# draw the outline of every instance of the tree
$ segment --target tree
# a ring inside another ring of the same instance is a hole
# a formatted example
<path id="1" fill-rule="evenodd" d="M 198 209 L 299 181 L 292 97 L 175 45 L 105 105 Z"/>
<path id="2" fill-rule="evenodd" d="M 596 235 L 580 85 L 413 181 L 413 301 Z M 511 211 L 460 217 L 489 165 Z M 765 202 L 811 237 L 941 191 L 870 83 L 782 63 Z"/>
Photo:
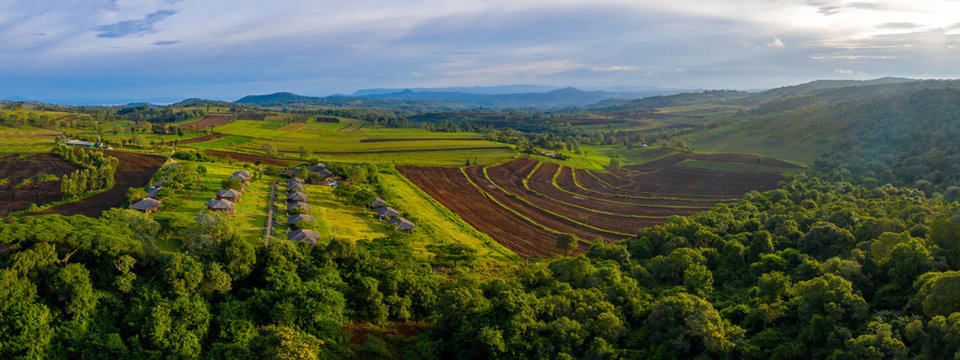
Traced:
<path id="1" fill-rule="evenodd" d="M 710 293 L 713 288 L 713 277 L 711 271 L 705 266 L 697 263 L 691 265 L 684 271 L 683 278 L 684 286 L 689 293 L 702 297 Z"/>
<path id="2" fill-rule="evenodd" d="M 434 261 L 437 265 L 456 267 L 459 265 L 470 265 L 477 261 L 477 251 L 469 246 L 457 243 L 449 243 L 451 244 L 435 245 L 428 245 L 426 249 L 434 254 Z"/>
<path id="3" fill-rule="evenodd" d="M 556 240 L 556 244 L 557 248 L 565 254 L 569 256 L 571 252 L 577 249 L 578 245 L 578 240 L 575 235 L 567 233 L 562 233 L 557 236 Z"/>
<path id="4" fill-rule="evenodd" d="M 271 157 L 276 157 L 278 152 L 277 149 L 276 145 L 272 143 L 265 143 L 261 146 L 266 156 Z"/>
<path id="5" fill-rule="evenodd" d="M 915 286 L 918 287 L 916 297 L 922 307 L 923 311 L 927 316 L 932 317 L 939 315 L 946 316 L 956 312 L 960 312 L 960 299 L 957 295 L 960 291 L 960 271 L 948 271 L 946 272 L 931 272 L 921 275 L 916 281 Z"/>
<path id="6" fill-rule="evenodd" d="M 615 158 L 610 158 L 610 162 L 609 163 L 608 168 L 612 170 L 620 170 L 622 166 L 622 165 L 619 159 Z"/>
<path id="7" fill-rule="evenodd" d="M 687 357 L 707 351 L 712 353 L 721 354 L 733 350 L 735 343 L 742 332 L 738 327 L 731 325 L 724 321 L 710 303 L 694 295 L 680 293 L 676 295 L 665 297 L 651 308 L 649 317 L 643 322 L 643 327 L 653 344 L 664 344 L 675 357 Z"/>
<path id="8" fill-rule="evenodd" d="M 325 342 L 309 334 L 304 334 L 287 326 L 281 326 L 269 325 L 258 329 L 256 335 L 251 342 L 251 351 L 262 359 L 293 360 L 314 360 L 329 357 L 325 356 L 324 347 Z"/>

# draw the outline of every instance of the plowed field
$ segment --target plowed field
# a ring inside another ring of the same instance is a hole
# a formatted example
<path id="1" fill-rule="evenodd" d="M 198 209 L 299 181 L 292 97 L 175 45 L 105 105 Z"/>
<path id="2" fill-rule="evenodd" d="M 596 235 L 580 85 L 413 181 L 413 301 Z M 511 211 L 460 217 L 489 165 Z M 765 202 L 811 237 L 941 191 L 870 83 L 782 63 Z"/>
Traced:
<path id="1" fill-rule="evenodd" d="M 186 129 L 192 126 L 197 130 L 202 130 L 208 128 L 227 124 L 233 120 L 233 114 L 210 114 L 199 120 L 191 123 L 179 125 L 178 127 Z"/>
<path id="2" fill-rule="evenodd" d="M 401 173 L 465 220 L 522 256 L 550 256 L 556 254 L 555 241 L 557 233 L 571 233 L 586 241 L 601 237 L 610 241 L 631 236 L 641 228 L 663 223 L 670 215 L 688 215 L 708 209 L 715 204 L 734 201 L 748 191 L 773 189 L 782 178 L 779 172 L 738 172 L 679 166 L 675 164 L 687 159 L 698 159 L 696 154 L 682 154 L 614 172 L 591 172 L 528 159 L 522 159 L 498 165 L 449 168 L 397 166 Z M 707 156 L 709 161 L 736 162 L 763 162 L 764 166 L 788 169 L 796 165 L 747 155 L 722 154 Z"/>
<path id="3" fill-rule="evenodd" d="M 17 189 L 16 186 L 26 179 L 40 175 L 53 175 L 59 178 L 63 175 L 71 173 L 80 168 L 51 153 L 42 153 L 21 158 L 12 155 L 0 158 L 0 179 L 7 179 L 6 184 L 0 186 L 0 216 L 5 216 L 11 212 L 26 209 L 31 203 L 41 205 L 60 200 L 60 181 L 35 182 Z"/>
<path id="4" fill-rule="evenodd" d="M 29 215 L 44 214 L 55 214 L 71 215 L 80 214 L 92 217 L 97 217 L 105 210 L 122 205 L 126 200 L 126 195 L 129 188 L 146 186 L 159 167 L 166 161 L 165 157 L 153 155 L 119 151 L 103 150 L 104 154 L 118 158 L 120 162 L 114 177 L 116 183 L 111 189 L 87 198 L 47 209 Z"/>

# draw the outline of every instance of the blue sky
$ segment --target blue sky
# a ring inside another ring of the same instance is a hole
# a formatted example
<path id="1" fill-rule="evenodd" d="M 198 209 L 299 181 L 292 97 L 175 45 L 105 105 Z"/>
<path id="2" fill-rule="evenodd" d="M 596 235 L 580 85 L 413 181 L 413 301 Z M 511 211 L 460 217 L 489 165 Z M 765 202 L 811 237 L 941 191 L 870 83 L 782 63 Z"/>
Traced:
<path id="1" fill-rule="evenodd" d="M 64 103 L 124 103 L 136 101 L 170 102 L 192 97 L 234 100 L 244 95 L 288 91 L 308 95 L 350 93 L 357 89 L 528 84 L 598 88 L 613 86 L 760 89 L 821 79 L 894 77 L 953 78 L 960 76 L 960 2 L 953 0 L 895 1 L 785 0 L 692 1 L 632 0 L 495 0 L 443 1 L 439 0 L 265 1 L 234 0 L 74 1 L 0 1 L 0 98 L 37 100 Z"/>

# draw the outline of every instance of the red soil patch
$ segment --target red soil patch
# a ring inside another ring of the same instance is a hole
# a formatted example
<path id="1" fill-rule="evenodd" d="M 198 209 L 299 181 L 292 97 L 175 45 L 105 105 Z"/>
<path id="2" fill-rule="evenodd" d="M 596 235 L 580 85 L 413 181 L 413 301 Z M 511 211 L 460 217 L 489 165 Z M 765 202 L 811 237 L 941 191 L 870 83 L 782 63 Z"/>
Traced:
<path id="1" fill-rule="evenodd" d="M 647 168 L 645 172 L 596 173 L 613 184 L 607 185 L 580 168 L 573 170 L 549 163 L 538 164 L 535 160 L 522 159 L 486 168 L 476 166 L 463 169 L 401 166 L 397 167 L 403 175 L 476 228 L 522 256 L 549 256 L 556 253 L 555 244 L 556 232 L 571 233 L 586 241 L 599 236 L 611 240 L 634 233 L 641 228 L 663 223 L 670 215 L 690 215 L 719 203 L 731 201 L 752 190 L 762 191 L 774 188 L 782 178 L 777 172 L 735 172 L 674 166 L 678 159 L 660 162 L 657 168 Z M 751 157 L 729 156 L 717 158 L 729 161 L 753 161 Z M 556 186 L 552 181 L 556 173 Z"/>
<path id="2" fill-rule="evenodd" d="M 12 212 L 26 209 L 31 203 L 41 205 L 57 201 L 61 199 L 59 180 L 39 183 L 35 182 L 19 189 L 14 188 L 25 179 L 41 175 L 54 175 L 59 178 L 77 170 L 79 166 L 70 163 L 51 153 L 43 153 L 20 158 L 13 155 L 0 158 L 0 178 L 8 179 L 7 184 L 0 186 L 0 216 L 4 216 Z"/>
<path id="3" fill-rule="evenodd" d="M 522 179 L 536 166 L 537 162 L 529 159 L 523 159 L 496 166 L 488 167 L 487 172 L 489 179 L 508 192 L 521 198 L 530 204 L 523 205 L 547 210 L 560 216 L 562 221 L 569 224 L 569 219 L 578 222 L 570 224 L 578 228 L 586 228 L 597 234 L 585 239 L 589 240 L 598 235 L 607 238 L 619 238 L 625 235 L 604 232 L 581 225 L 576 223 L 586 224 L 596 228 L 620 233 L 633 234 L 643 227 L 658 223 L 658 219 L 641 218 L 630 215 L 635 215 L 665 217 L 676 213 L 677 209 L 661 208 L 648 208 L 641 212 L 636 211 L 637 206 L 633 206 L 634 210 L 608 211 L 615 204 L 603 204 L 600 208 L 584 206 L 588 201 L 569 198 L 562 201 L 528 190 L 523 187 Z M 602 213 L 590 210 L 601 210 L 611 214 Z M 558 217 L 541 210 L 548 216 Z M 543 178 L 535 179 L 531 178 L 532 183 Z M 549 177 L 544 184 L 549 185 Z M 693 213 L 689 210 L 683 210 L 687 213 Z"/>
<path id="4" fill-rule="evenodd" d="M 327 123 L 340 123 L 339 119 L 335 117 L 332 117 L 316 116 L 314 122 Z"/>
<path id="5" fill-rule="evenodd" d="M 208 128 L 217 126 L 224 125 L 232 121 L 234 116 L 231 114 L 210 114 L 199 120 L 191 123 L 179 125 L 178 128 L 186 129 L 192 126 L 197 130 L 202 130 Z"/>
<path id="6" fill-rule="evenodd" d="M 121 205 L 127 200 L 126 195 L 129 188 L 146 186 L 161 165 L 166 161 L 165 157 L 153 155 L 113 150 L 103 150 L 103 154 L 118 158 L 120 162 L 115 175 L 115 185 L 111 189 L 85 199 L 53 207 L 30 215 L 47 214 L 54 214 L 71 215 L 80 214 L 92 217 L 98 217 L 102 211 Z"/>
<path id="7" fill-rule="evenodd" d="M 401 174 L 476 228 L 489 235 L 503 245 L 522 256 L 551 256 L 558 253 L 555 243 L 556 234 L 538 227 L 519 216 L 500 206 L 488 198 L 485 193 L 472 185 L 458 168 L 397 166 Z"/>
<path id="8" fill-rule="evenodd" d="M 617 235 L 588 228 L 576 223 L 570 219 L 566 219 L 560 216 L 551 214 L 544 210 L 523 202 L 518 196 L 512 196 L 503 191 L 498 189 L 489 180 L 485 178 L 482 172 L 482 167 L 478 166 L 474 166 L 465 169 L 471 180 L 482 188 L 498 201 L 513 210 L 532 220 L 536 223 L 550 229 L 565 233 L 571 233 L 577 235 L 580 239 L 591 240 L 597 237 L 613 238 L 617 237 Z M 551 245 L 555 246 L 555 237 L 551 237 L 546 245 Z"/>
<path id="9" fill-rule="evenodd" d="M 193 144 L 205 142 L 215 140 L 229 136 L 230 135 L 224 134 L 214 133 L 216 134 L 210 134 L 184 140 L 181 140 L 179 143 L 180 145 Z M 167 142 L 166 145 L 174 145 L 174 142 Z"/>

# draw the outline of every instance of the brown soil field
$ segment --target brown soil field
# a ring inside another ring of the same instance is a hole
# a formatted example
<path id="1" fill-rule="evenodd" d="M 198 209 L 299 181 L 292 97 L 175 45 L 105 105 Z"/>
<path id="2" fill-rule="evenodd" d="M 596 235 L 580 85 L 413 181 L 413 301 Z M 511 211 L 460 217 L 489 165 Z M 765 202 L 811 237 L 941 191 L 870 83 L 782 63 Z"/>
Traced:
<path id="1" fill-rule="evenodd" d="M 179 125 L 178 128 L 188 128 L 192 126 L 197 130 L 202 130 L 208 128 L 227 124 L 233 120 L 233 114 L 210 114 L 199 120 L 191 123 Z"/>
<path id="2" fill-rule="evenodd" d="M 399 166 L 398 171 L 479 230 L 485 232 L 510 249 L 524 256 L 549 256 L 556 253 L 554 239 L 557 232 L 571 233 L 588 242 L 598 236 L 612 241 L 627 236 L 644 227 L 661 224 L 671 215 L 690 215 L 718 204 L 733 201 L 751 190 L 765 191 L 775 187 L 782 177 L 778 172 L 737 172 L 675 166 L 676 159 L 660 162 L 657 168 L 649 167 L 643 172 L 596 173 L 616 183 L 618 187 L 607 186 L 581 169 L 573 169 L 529 159 L 521 159 L 506 163 L 486 167 L 446 168 Z M 715 156 L 723 161 L 756 161 L 755 157 L 734 155 Z"/>
<path id="3" fill-rule="evenodd" d="M 586 207 L 587 209 L 579 208 L 565 204 L 544 196 L 539 195 L 523 188 L 522 180 L 536 165 L 535 161 L 517 160 L 509 163 L 488 167 L 486 180 L 491 181 L 511 194 L 515 195 L 529 203 L 523 205 L 534 207 L 547 216 L 558 217 L 539 209 L 545 209 L 560 216 L 561 221 L 568 223 L 568 219 L 597 228 L 593 229 L 576 223 L 570 225 L 586 228 L 606 238 L 615 238 L 627 236 L 618 234 L 602 232 L 598 229 L 627 234 L 635 234 L 640 228 L 658 223 L 666 217 L 674 213 L 668 209 L 659 208 L 647 209 L 648 214 L 640 214 L 620 213 L 620 215 L 606 214 L 590 210 L 593 209 L 577 203 L 566 202 L 575 205 Z M 663 217 L 661 219 L 655 219 L 632 217 L 623 215 L 642 215 Z M 593 237 L 585 239 L 592 241 Z M 688 213 L 692 211 L 684 210 Z"/>
<path id="4" fill-rule="evenodd" d="M 604 201 L 626 203 L 640 205 L 658 204 L 686 206 L 711 206 L 719 201 L 715 198 L 689 197 L 679 198 L 675 196 L 669 196 L 662 194 L 650 194 L 643 192 L 636 192 L 629 194 L 625 191 L 622 195 L 609 191 L 609 188 L 590 188 L 587 190 L 578 185 L 581 178 L 573 179 L 573 169 L 569 167 L 561 167 L 557 179 L 557 188 L 565 192 L 573 193 L 580 196 L 601 199 Z M 540 167 L 542 168 L 549 164 L 545 163 Z M 599 184 L 599 182 L 594 182 L 594 184 Z"/>
<path id="5" fill-rule="evenodd" d="M 587 228 L 570 220 L 554 215 L 530 205 L 524 202 L 515 196 L 512 196 L 496 188 L 497 187 L 484 177 L 481 166 L 474 166 L 463 169 L 471 180 L 500 203 L 542 226 L 563 233 L 570 233 L 574 234 L 582 240 L 591 240 L 597 237 L 615 238 L 616 235 Z M 548 245 L 555 245 L 554 241 L 556 237 L 547 238 Z"/>
<path id="6" fill-rule="evenodd" d="M 327 123 L 338 123 L 340 122 L 338 118 L 334 117 L 316 116 L 314 122 Z"/>
<path id="7" fill-rule="evenodd" d="M 798 165 L 774 158 L 765 157 L 747 154 L 678 154 L 667 157 L 642 164 L 636 165 L 625 166 L 624 169 L 630 171 L 647 171 L 663 169 L 668 166 L 676 164 L 682 161 L 690 159 L 729 163 L 739 163 L 760 165 L 773 168 L 788 169 L 802 169 L 803 167 Z"/>
<path id="8" fill-rule="evenodd" d="M 495 203 L 467 180 L 458 168 L 442 167 L 396 166 L 400 173 L 456 214 L 481 231 L 487 234 L 506 247 L 524 257 L 551 256 L 558 254 L 554 241 L 557 235 L 533 224 Z"/>
<path id="9" fill-rule="evenodd" d="M 365 143 L 393 142 L 419 141 L 434 141 L 438 140 L 449 141 L 473 141 L 484 140 L 481 138 L 462 138 L 448 139 L 426 138 L 380 138 L 378 139 L 362 139 L 358 142 Z"/>
<path id="10" fill-rule="evenodd" d="M 70 163 L 51 153 L 42 153 L 20 158 L 15 155 L 0 157 L 0 178 L 8 179 L 7 184 L 0 186 L 0 216 L 5 216 L 11 212 L 27 209 L 31 203 L 41 205 L 61 200 L 59 180 L 31 184 L 18 189 L 14 187 L 26 179 L 40 175 L 54 175 L 58 177 L 71 173 L 80 168 L 76 165 Z"/>
<path id="11" fill-rule="evenodd" d="M 47 214 L 54 214 L 73 215 L 80 214 L 92 217 L 100 216 L 101 212 L 121 205 L 127 200 L 126 195 L 129 188 L 146 186 L 161 165 L 166 161 L 165 157 L 153 155 L 113 150 L 103 150 L 104 154 L 118 158 L 120 162 L 115 177 L 115 185 L 110 189 L 85 199 L 53 207 L 30 215 Z"/>
<path id="12" fill-rule="evenodd" d="M 693 212 L 712 207 L 717 201 L 698 201 L 649 198 L 624 198 L 608 197 L 584 191 L 578 188 L 572 183 L 569 168 L 565 168 L 566 178 L 563 172 L 557 177 L 557 185 L 552 184 L 552 179 L 559 169 L 558 164 L 548 163 L 542 163 L 529 178 L 528 187 L 534 191 L 552 199 L 607 212 L 632 215 L 651 215 L 655 216 L 672 215 L 684 212 Z"/>
<path id="13" fill-rule="evenodd" d="M 178 143 L 182 145 L 189 144 L 193 144 L 205 142 L 215 140 L 229 136 L 230 135 L 216 133 L 214 134 L 204 135 L 199 137 L 183 140 Z M 165 144 L 171 145 L 175 144 L 172 142 L 168 142 Z"/>

